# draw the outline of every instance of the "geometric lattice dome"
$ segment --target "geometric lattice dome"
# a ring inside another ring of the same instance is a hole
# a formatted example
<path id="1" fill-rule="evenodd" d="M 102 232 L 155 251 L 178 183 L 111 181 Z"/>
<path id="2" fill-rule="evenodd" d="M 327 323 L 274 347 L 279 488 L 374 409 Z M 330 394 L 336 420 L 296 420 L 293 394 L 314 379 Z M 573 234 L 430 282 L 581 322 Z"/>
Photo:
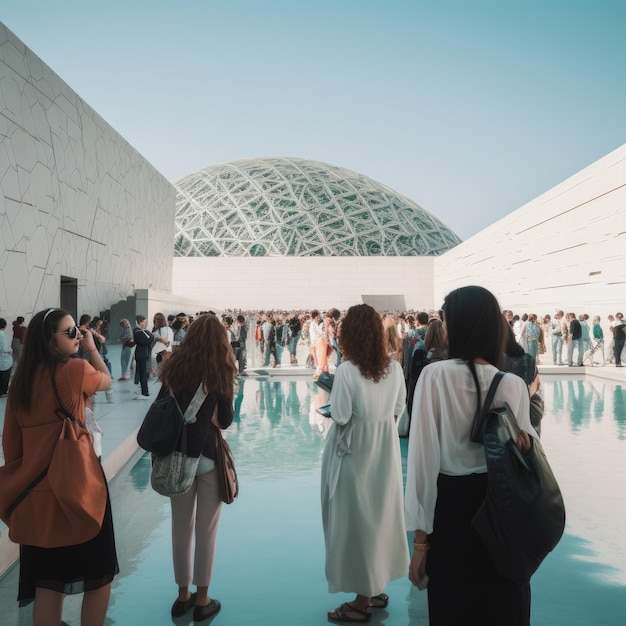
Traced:
<path id="1" fill-rule="evenodd" d="M 429 256 L 443 254 L 461 241 L 452 231 L 431 214 L 412 201 L 380 183 L 347 169 L 315 161 L 296 158 L 259 158 L 241 160 L 209 167 L 174 181 L 177 193 L 175 256 Z"/>

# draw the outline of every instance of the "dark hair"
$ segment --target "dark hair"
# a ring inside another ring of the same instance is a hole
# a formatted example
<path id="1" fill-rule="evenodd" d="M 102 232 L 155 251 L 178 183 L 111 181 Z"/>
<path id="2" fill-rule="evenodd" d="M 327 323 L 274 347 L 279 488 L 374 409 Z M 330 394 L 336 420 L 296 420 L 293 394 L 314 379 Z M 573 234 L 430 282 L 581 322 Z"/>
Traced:
<path id="1" fill-rule="evenodd" d="M 202 315 L 189 327 L 185 336 L 179 347 L 167 361 L 162 361 L 158 377 L 173 394 L 183 390 L 195 390 L 202 381 L 207 393 L 216 392 L 220 397 L 233 398 L 233 386 L 237 371 L 232 350 L 225 328 L 215 315 Z"/>
<path id="2" fill-rule="evenodd" d="M 79 320 L 79 326 L 82 326 L 91 322 L 92 318 L 89 314 L 82 314 Z"/>
<path id="3" fill-rule="evenodd" d="M 319 310 L 313 309 L 310 313 L 312 319 L 313 319 L 319 316 L 320 314 Z"/>
<path id="4" fill-rule="evenodd" d="M 452 291 L 445 298 L 443 308 L 448 340 L 448 356 L 466 361 L 474 379 L 477 396 L 477 412 L 480 411 L 481 405 L 480 387 L 473 359 L 481 358 L 496 367 L 500 364 L 505 343 L 504 333 L 506 321 L 502 315 L 498 301 L 492 293 L 483 287 L 475 286 L 467 286 Z"/>
<path id="5" fill-rule="evenodd" d="M 419 312 L 418 311 L 417 318 L 418 322 L 423 325 L 424 325 L 428 324 L 429 320 L 429 316 L 427 312 L 423 311 Z"/>
<path id="6" fill-rule="evenodd" d="M 2 329 L 6 328 L 7 324 L 6 320 L 4 318 L 0 318 L 0 329 Z"/>
<path id="7" fill-rule="evenodd" d="M 242 323 L 246 322 L 245 321 L 245 319 L 243 315 L 238 315 L 237 318 L 237 322 Z"/>
<path id="8" fill-rule="evenodd" d="M 362 375 L 366 378 L 377 382 L 386 375 L 390 360 L 385 342 L 382 319 L 379 314 L 370 306 L 366 304 L 351 306 L 342 321 L 341 332 L 339 339 L 341 350 L 346 359 L 357 365 Z"/>
<path id="9" fill-rule="evenodd" d="M 446 296 L 443 307 L 449 346 L 449 358 L 457 358 L 467 361 L 472 361 L 477 358 L 481 358 L 497 367 L 500 361 L 504 343 L 504 334 L 503 319 L 496 297 L 485 288 L 477 286 L 470 286 L 457 289 Z"/>
<path id="10" fill-rule="evenodd" d="M 336 308 L 331 308 L 326 314 L 326 316 L 334 320 L 339 320 L 341 316 L 341 312 Z"/>
<path id="11" fill-rule="evenodd" d="M 525 352 L 523 348 L 516 340 L 515 335 L 511 327 L 510 327 L 507 322 L 505 330 L 505 343 L 504 352 L 507 356 L 512 357 L 519 357 L 524 356 Z"/>
<path id="12" fill-rule="evenodd" d="M 14 409 L 21 407 L 27 410 L 30 406 L 33 393 L 33 383 L 36 379 L 35 374 L 39 367 L 48 372 L 52 381 L 57 364 L 68 361 L 70 357 L 63 353 L 57 348 L 54 336 L 58 329 L 59 321 L 71 313 L 63 309 L 50 308 L 39 312 L 32 319 L 25 333 L 22 351 L 11 385 L 11 401 Z"/>
<path id="13" fill-rule="evenodd" d="M 15 323 L 20 324 L 22 324 L 25 320 L 26 319 L 22 316 L 18 316 L 15 321 Z"/>

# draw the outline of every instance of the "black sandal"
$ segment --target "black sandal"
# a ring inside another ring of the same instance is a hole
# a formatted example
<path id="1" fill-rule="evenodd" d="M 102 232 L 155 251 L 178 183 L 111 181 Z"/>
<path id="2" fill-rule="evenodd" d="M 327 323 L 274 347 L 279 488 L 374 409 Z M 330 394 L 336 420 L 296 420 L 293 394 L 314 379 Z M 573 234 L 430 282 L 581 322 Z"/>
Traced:
<path id="1" fill-rule="evenodd" d="M 328 612 L 328 618 L 335 621 L 353 622 L 362 623 L 371 621 L 372 617 L 372 612 L 370 606 L 366 609 L 362 609 L 352 606 L 349 602 L 344 603 L 333 611 Z M 349 616 L 347 612 L 351 612 L 359 615 L 362 617 L 354 618 Z"/>
<path id="2" fill-rule="evenodd" d="M 389 598 L 387 594 L 381 592 L 381 594 L 374 596 L 370 598 L 370 603 L 373 608 L 379 609 L 383 609 L 387 607 L 389 602 Z"/>

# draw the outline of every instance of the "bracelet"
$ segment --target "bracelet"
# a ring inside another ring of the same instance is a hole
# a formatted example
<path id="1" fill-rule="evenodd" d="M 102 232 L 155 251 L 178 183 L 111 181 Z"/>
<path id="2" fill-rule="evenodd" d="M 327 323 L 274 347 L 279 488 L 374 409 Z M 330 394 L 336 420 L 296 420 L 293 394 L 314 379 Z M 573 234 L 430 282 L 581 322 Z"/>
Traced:
<path id="1" fill-rule="evenodd" d="M 421 552 L 425 552 L 429 550 L 431 546 L 427 543 L 418 543 L 414 542 L 413 545 L 415 551 Z"/>

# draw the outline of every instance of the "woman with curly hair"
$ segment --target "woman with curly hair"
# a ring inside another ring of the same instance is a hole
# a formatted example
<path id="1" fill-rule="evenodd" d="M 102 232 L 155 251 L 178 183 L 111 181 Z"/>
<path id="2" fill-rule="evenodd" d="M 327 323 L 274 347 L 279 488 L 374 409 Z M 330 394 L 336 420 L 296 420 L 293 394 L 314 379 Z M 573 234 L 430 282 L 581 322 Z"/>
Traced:
<path id="1" fill-rule="evenodd" d="M 400 450 L 395 421 L 405 406 L 406 392 L 402 369 L 398 362 L 389 358 L 381 318 L 371 306 L 364 304 L 350 307 L 342 323 L 340 346 L 344 360 L 337 369 L 330 398 L 333 424 L 330 428 L 322 460 L 321 500 L 326 549 L 326 575 L 330 592 L 353 592 L 357 597 L 327 614 L 330 619 L 339 621 L 366 622 L 372 620 L 372 608 L 385 608 L 390 598 L 382 592 L 388 582 L 405 575 L 409 560 L 403 512 L 402 477 Z"/>
<path id="2" fill-rule="evenodd" d="M 175 581 L 178 586 L 178 597 L 171 608 L 172 617 L 181 617 L 194 606 L 193 621 L 205 620 L 220 611 L 221 604 L 208 596 L 215 551 L 217 530 L 221 508 L 215 464 L 215 432 L 210 425 L 215 408 L 220 428 L 225 429 L 233 422 L 233 387 L 237 371 L 231 346 L 225 328 L 215 315 L 204 314 L 190 325 L 178 349 L 167 360 L 162 361 L 158 376 L 163 384 L 158 397 L 171 393 L 175 396 L 184 413 L 201 384 L 207 395 L 196 416 L 196 421 L 189 426 L 186 454 L 200 458 L 195 480 L 190 490 L 184 494 L 171 498 L 173 555 Z M 190 593 L 189 584 L 197 586 L 197 593 Z"/>

